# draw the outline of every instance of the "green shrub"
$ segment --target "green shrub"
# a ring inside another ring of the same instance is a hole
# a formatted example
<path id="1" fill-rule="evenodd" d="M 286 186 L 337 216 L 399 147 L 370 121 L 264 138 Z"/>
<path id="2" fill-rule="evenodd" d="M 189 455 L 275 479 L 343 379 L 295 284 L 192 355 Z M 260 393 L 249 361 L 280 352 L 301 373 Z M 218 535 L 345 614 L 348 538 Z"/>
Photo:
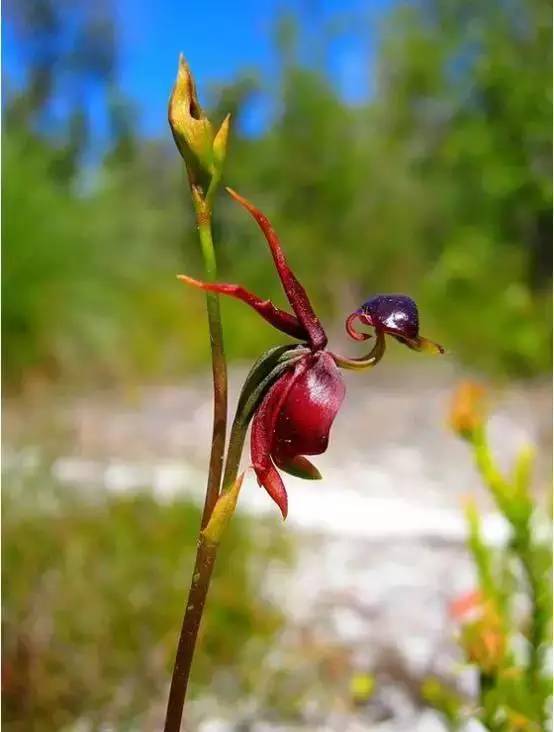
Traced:
<path id="1" fill-rule="evenodd" d="M 134 721 L 142 724 L 163 707 L 179 629 L 178 625 L 194 555 L 194 543 L 199 521 L 199 511 L 189 503 L 177 499 L 161 504 L 148 494 L 121 496 L 97 495 L 92 499 L 47 484 L 47 478 L 35 476 L 32 482 L 9 475 L 4 478 L 3 533 L 3 724 L 12 732 L 59 731 L 83 719 L 95 729 L 108 724 L 120 729 Z M 289 551 L 263 526 L 254 527 L 245 519 L 236 516 L 222 547 L 200 642 L 203 647 L 195 666 L 193 695 L 202 687 L 219 688 L 219 693 L 234 699 L 247 695 L 256 684 L 256 671 L 281 624 L 281 612 L 263 599 L 260 587 L 265 566 L 271 558 L 286 559 Z"/>
<path id="2" fill-rule="evenodd" d="M 529 448 L 522 449 L 509 476 L 500 471 L 492 454 L 487 435 L 483 390 L 471 383 L 461 385 L 454 401 L 452 423 L 455 430 L 468 442 L 484 485 L 510 527 L 508 544 L 497 550 L 491 549 L 482 539 L 479 513 L 475 503 L 469 500 L 466 509 L 469 533 L 468 547 L 476 567 L 479 586 L 453 604 L 452 613 L 460 623 L 459 641 L 467 663 L 478 671 L 478 698 L 472 703 L 465 701 L 433 679 L 429 679 L 423 690 L 428 701 L 442 711 L 452 730 L 457 730 L 467 718 L 478 719 L 490 732 L 543 732 L 551 720 L 552 682 L 550 653 L 552 648 L 552 528 L 550 518 L 531 489 L 534 452 Z"/>

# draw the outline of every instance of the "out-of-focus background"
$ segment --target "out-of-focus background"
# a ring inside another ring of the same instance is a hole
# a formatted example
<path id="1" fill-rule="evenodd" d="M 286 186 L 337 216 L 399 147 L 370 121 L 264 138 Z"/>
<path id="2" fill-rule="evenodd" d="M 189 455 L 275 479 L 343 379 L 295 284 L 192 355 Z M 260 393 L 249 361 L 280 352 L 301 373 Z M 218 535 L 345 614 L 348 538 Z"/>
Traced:
<path id="1" fill-rule="evenodd" d="M 185 52 L 198 82 L 201 100 L 216 124 L 230 111 L 233 122 L 226 181 L 267 212 L 339 351 L 355 350 L 342 331 L 344 318 L 374 292 L 406 292 L 419 303 L 423 334 L 445 344 L 449 354 L 439 361 L 392 346 L 377 371 L 348 378 L 349 395 L 321 465 L 323 484 L 289 480 L 291 515 L 284 527 L 255 481 L 247 480 L 233 531 L 224 546 L 197 661 L 189 723 L 202 730 L 441 730 L 440 718 L 424 704 L 419 689 L 428 674 L 454 678 L 460 664 L 446 607 L 452 598 L 473 585 L 459 497 L 479 487 L 468 456 L 443 425 L 451 385 L 467 374 L 487 379 L 501 394 L 491 428 L 501 461 L 529 440 L 540 446 L 539 479 L 549 472 L 551 433 L 551 7 L 542 0 L 412 0 L 205 3 L 62 0 L 7 0 L 3 9 L 2 367 L 4 391 L 3 452 L 4 722 L 9 730 L 151 730 L 160 723 L 194 548 L 210 435 L 209 349 L 202 297 L 175 281 L 177 271 L 201 276 L 202 269 L 183 169 L 165 119 L 179 51 Z M 284 302 L 264 243 L 251 221 L 222 194 L 216 205 L 215 233 L 221 278 Z M 252 359 L 275 342 L 275 333 L 239 302 L 222 302 L 233 394 Z M 480 493 L 488 542 L 502 542 L 506 528 Z M 466 669 L 457 680 L 469 695 L 475 680 Z"/>

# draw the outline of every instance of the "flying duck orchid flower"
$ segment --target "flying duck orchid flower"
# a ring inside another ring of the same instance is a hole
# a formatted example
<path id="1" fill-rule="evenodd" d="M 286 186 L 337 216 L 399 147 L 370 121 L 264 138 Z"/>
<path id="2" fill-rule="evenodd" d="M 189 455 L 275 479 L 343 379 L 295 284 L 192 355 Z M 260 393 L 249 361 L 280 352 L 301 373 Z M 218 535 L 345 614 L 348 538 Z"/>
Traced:
<path id="1" fill-rule="evenodd" d="M 284 290 L 293 312 L 282 311 L 269 300 L 261 298 L 237 284 L 203 282 L 184 275 L 178 275 L 182 281 L 203 290 L 228 295 L 246 303 L 274 327 L 304 344 L 289 352 L 287 365 L 280 368 L 279 375 L 265 390 L 253 414 L 251 434 L 251 460 L 258 482 L 278 505 L 285 519 L 288 511 L 288 497 L 283 481 L 277 469 L 305 479 L 319 479 L 321 475 L 317 469 L 305 456 L 323 454 L 327 448 L 331 426 L 345 397 L 345 386 L 338 368 L 365 369 L 373 366 L 383 357 L 386 333 L 416 350 L 431 350 L 442 353 L 441 347 L 419 336 L 417 307 L 412 299 L 402 295 L 380 295 L 369 300 L 347 319 L 347 333 L 356 340 L 367 340 L 371 335 L 354 330 L 356 319 L 375 330 L 375 343 L 369 353 L 361 358 L 348 358 L 327 350 L 327 337 L 303 287 L 290 269 L 277 236 L 268 219 L 248 201 L 228 187 L 229 194 L 251 214 L 265 236 Z"/>

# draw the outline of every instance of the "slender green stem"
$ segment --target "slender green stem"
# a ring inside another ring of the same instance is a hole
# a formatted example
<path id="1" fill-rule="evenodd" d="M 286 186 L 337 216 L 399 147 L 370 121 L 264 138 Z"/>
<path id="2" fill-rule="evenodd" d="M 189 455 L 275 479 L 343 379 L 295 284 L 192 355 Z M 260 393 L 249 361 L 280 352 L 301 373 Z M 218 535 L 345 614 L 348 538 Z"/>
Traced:
<path id="1" fill-rule="evenodd" d="M 217 554 L 217 545 L 205 540 L 202 534 L 218 499 L 222 476 L 227 424 L 227 369 L 224 351 L 222 326 L 218 294 L 206 292 L 206 300 L 212 358 L 212 371 L 214 398 L 212 439 L 208 478 L 195 565 L 180 634 L 168 700 L 164 732 L 179 732 L 194 652 L 203 611 Z M 212 180 L 205 200 L 200 190 L 191 182 L 191 189 L 207 281 L 216 281 L 217 268 L 211 228 L 211 207 L 218 180 Z"/>
<path id="2" fill-rule="evenodd" d="M 212 442 L 207 487 L 201 527 L 205 527 L 217 500 L 221 481 L 226 434 L 227 406 L 227 370 L 224 349 L 219 297 L 216 293 L 206 292 L 206 299 L 212 356 L 212 373 L 214 397 Z M 211 216 L 207 213 L 200 212 L 198 216 L 198 227 L 205 268 L 208 281 L 215 281 L 217 274 L 216 261 L 211 232 Z"/>
<path id="3" fill-rule="evenodd" d="M 529 633 L 530 653 L 527 670 L 528 681 L 530 694 L 535 701 L 537 719 L 542 729 L 546 721 L 546 712 L 544 702 L 540 690 L 543 672 L 543 648 L 544 640 L 548 637 L 547 625 L 552 605 L 550 597 L 545 601 L 543 586 L 547 572 L 542 577 L 536 566 L 537 558 L 534 554 L 535 550 L 532 542 L 529 521 L 522 525 L 514 527 L 515 536 L 514 543 L 514 550 L 522 566 L 526 579 L 532 606 L 530 617 L 530 629 Z"/>
<path id="4" fill-rule="evenodd" d="M 229 489 L 236 480 L 245 439 L 248 426 L 248 422 L 235 419 L 232 427 L 230 436 L 224 475 L 222 485 L 222 493 Z"/>
<path id="5" fill-rule="evenodd" d="M 184 615 L 168 702 L 164 732 L 178 732 L 181 724 L 184 700 L 188 685 L 196 642 L 212 574 L 217 556 L 218 544 L 209 542 L 201 532 L 191 584 Z M 248 423 L 236 416 L 232 429 L 225 471 L 224 489 L 232 485 L 237 476 Z"/>
<path id="6" fill-rule="evenodd" d="M 497 467 L 491 452 L 484 426 L 474 434 L 473 445 L 477 466 L 498 507 L 510 524 L 513 534 L 511 550 L 523 569 L 532 605 L 530 616 L 530 655 L 527 671 L 530 693 L 538 698 L 536 712 L 539 723 L 544 727 L 545 711 L 542 704 L 540 692 L 537 694 L 541 682 L 542 646 L 545 635 L 545 620 L 549 615 L 549 610 L 543 607 L 542 586 L 542 579 L 536 568 L 531 530 L 532 500 L 529 492 L 530 470 L 529 456 L 524 456 L 525 461 L 516 472 L 513 485 L 504 477 Z M 552 607 L 549 600 L 548 607 Z"/>
<path id="7" fill-rule="evenodd" d="M 164 732 L 178 732 L 181 722 L 184 699 L 188 684 L 196 641 L 212 573 L 217 555 L 218 544 L 208 541 L 205 534 L 201 532 L 193 575 L 178 646 L 177 656 L 170 693 Z M 255 380 L 260 379 L 251 390 L 246 390 L 246 397 L 240 399 L 231 430 L 223 479 L 221 495 L 230 490 L 237 479 L 246 434 L 253 412 L 270 385 L 304 353 L 306 349 L 277 348 L 256 364 L 249 376 Z M 263 375 L 268 363 L 273 365 L 272 371 Z M 245 387 L 249 384 L 248 378 Z"/>
<path id="8" fill-rule="evenodd" d="M 509 498 L 510 492 L 510 487 L 497 467 L 489 446 L 485 427 L 482 426 L 475 430 L 472 439 L 475 460 L 477 468 L 483 480 L 489 489 L 499 509 L 512 524 Z"/>
<path id="9" fill-rule="evenodd" d="M 168 702 L 164 732 L 180 732 L 184 704 L 199 628 L 217 554 L 218 544 L 208 539 L 203 531 L 207 525 L 220 495 L 220 486 L 224 492 L 229 490 L 236 481 L 247 428 L 255 408 L 272 382 L 307 351 L 301 347 L 294 346 L 277 347 L 266 354 L 252 369 L 238 404 L 231 432 L 223 481 L 221 481 L 226 431 L 227 397 L 227 379 L 218 296 L 213 293 L 207 293 L 207 306 L 211 340 L 214 395 L 214 422 L 208 482 L 195 564 L 179 639 Z M 216 277 L 216 262 L 211 231 L 211 199 L 214 189 L 211 185 L 205 198 L 193 183 L 191 188 L 197 219 L 200 241 L 204 259 L 207 278 L 213 281 Z"/>
<path id="10" fill-rule="evenodd" d="M 488 697 L 491 691 L 494 687 L 494 677 L 481 670 L 479 676 L 480 699 L 482 714 L 481 721 L 486 729 L 492 732 L 496 729 L 494 718 L 494 711 L 492 708 Z"/>
<path id="11" fill-rule="evenodd" d="M 184 702 L 197 638 L 204 607 L 217 554 L 217 545 L 206 542 L 201 535 L 199 540 L 196 558 L 191 584 L 179 639 L 166 713 L 164 732 L 176 732 L 180 731 Z"/>

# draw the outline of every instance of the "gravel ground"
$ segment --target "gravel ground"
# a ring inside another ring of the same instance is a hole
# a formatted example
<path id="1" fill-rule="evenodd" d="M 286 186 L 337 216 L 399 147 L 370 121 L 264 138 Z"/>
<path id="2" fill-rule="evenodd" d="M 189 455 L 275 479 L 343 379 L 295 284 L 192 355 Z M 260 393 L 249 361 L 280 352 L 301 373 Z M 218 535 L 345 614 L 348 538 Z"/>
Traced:
<path id="1" fill-rule="evenodd" d="M 462 496 L 473 493 L 483 508 L 486 539 L 494 544 L 504 541 L 507 529 L 480 487 L 465 446 L 448 432 L 445 422 L 448 399 L 461 373 L 447 360 L 432 370 L 400 366 L 348 377 L 348 398 L 335 424 L 327 454 L 315 459 L 325 479 L 320 484 L 287 478 L 291 513 L 282 530 L 296 533 L 299 557 L 293 570 L 285 574 L 269 567 L 265 590 L 284 607 L 290 620 L 279 647 L 268 661 L 269 666 L 287 666 L 293 684 L 316 669 L 319 675 L 310 682 L 315 690 L 294 724 L 284 725 L 265 712 L 264 701 L 273 692 L 262 685 L 256 699 L 245 702 L 241 709 L 214 711 L 213 699 L 196 704 L 191 717 L 200 732 L 304 730 L 354 732 L 371 729 L 377 732 L 439 732 L 443 727 L 435 713 L 421 708 L 418 691 L 422 679 L 431 674 L 451 679 L 469 695 L 475 682 L 471 672 L 460 668 L 447 608 L 449 601 L 473 585 L 473 572 L 464 547 L 465 528 L 460 509 Z M 143 389 L 127 395 L 98 394 L 46 403 L 38 399 L 5 404 L 5 448 L 17 446 L 20 458 L 38 445 L 54 458 L 53 472 L 60 481 L 124 491 L 151 486 L 161 498 L 183 492 L 202 500 L 211 414 L 209 383 L 201 379 L 182 386 Z M 551 385 L 508 386 L 494 396 L 491 438 L 501 463 L 508 467 L 517 447 L 530 441 L 542 447 L 539 477 L 550 474 L 551 420 Z M 371 672 L 377 676 L 377 690 L 369 705 L 357 709 L 345 704 L 339 681 L 346 667 L 349 674 Z M 240 509 L 253 514 L 268 514 L 279 524 L 278 511 L 249 474 L 241 494 Z M 235 395 L 245 372 L 237 369 L 232 375 L 232 390 Z M 259 678 L 272 678 L 269 667 Z"/>

